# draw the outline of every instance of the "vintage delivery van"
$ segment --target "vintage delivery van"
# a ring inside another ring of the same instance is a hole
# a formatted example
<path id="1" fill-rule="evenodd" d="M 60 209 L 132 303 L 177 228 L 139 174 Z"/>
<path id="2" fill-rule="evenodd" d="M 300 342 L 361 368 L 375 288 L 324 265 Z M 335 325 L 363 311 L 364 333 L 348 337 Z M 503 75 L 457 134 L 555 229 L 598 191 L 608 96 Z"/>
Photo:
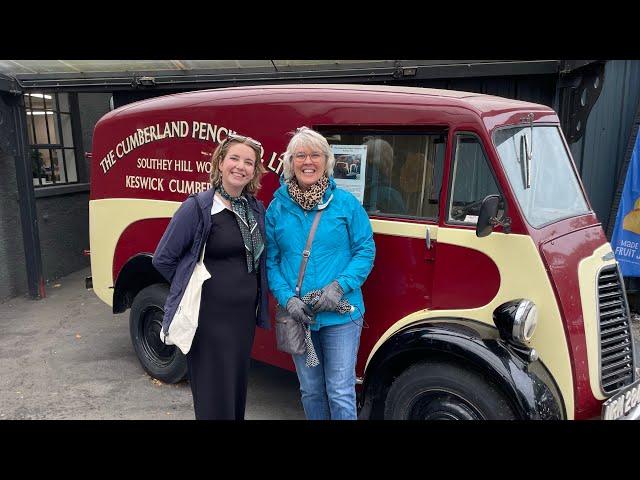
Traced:
<path id="1" fill-rule="evenodd" d="M 335 180 L 359 199 L 371 218 L 377 251 L 373 269 L 363 288 L 367 313 L 356 368 L 361 418 L 420 419 L 536 419 L 637 418 L 640 390 L 635 366 L 629 311 L 620 272 L 610 246 L 584 192 L 554 110 L 545 106 L 475 93 L 403 87 L 348 85 L 280 85 L 228 88 L 177 94 L 129 104 L 106 114 L 95 126 L 91 172 L 90 229 L 92 283 L 95 293 L 117 313 L 130 309 L 131 340 L 142 365 L 150 375 L 166 382 L 177 382 L 186 375 L 186 359 L 175 347 L 162 344 L 159 337 L 167 284 L 153 267 L 150 258 L 173 213 L 188 195 L 208 188 L 211 153 L 229 132 L 252 136 L 263 144 L 263 163 L 267 169 L 259 196 L 268 207 L 282 171 L 281 156 L 293 130 L 304 124 L 325 134 L 336 155 Z M 292 358 L 276 350 L 273 331 L 258 330 L 252 353 L 254 359 L 293 370 Z"/>

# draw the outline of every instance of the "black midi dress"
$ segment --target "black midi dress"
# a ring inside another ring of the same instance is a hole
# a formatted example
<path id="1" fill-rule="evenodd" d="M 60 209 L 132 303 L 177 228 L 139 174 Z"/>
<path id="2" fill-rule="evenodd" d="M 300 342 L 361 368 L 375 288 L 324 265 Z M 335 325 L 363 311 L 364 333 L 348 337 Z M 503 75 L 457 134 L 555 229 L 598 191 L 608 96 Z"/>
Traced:
<path id="1" fill-rule="evenodd" d="M 196 419 L 239 420 L 244 419 L 250 355 L 255 333 L 258 290 L 258 275 L 255 270 L 248 274 L 244 242 L 234 213 L 226 208 L 211 216 L 212 226 L 205 248 L 204 263 L 211 276 L 203 285 L 198 325 L 192 345 L 187 357 L 190 384 L 193 396 Z"/>

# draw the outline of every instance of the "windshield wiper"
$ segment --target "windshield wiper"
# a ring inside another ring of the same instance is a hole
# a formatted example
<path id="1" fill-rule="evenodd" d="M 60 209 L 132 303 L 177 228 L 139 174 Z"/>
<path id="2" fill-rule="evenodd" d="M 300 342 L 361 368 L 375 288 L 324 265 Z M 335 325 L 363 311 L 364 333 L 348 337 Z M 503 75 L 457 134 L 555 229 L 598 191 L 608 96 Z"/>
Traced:
<path id="1" fill-rule="evenodd" d="M 529 189 L 531 185 L 530 172 L 531 174 L 531 158 L 529 154 L 528 148 L 528 144 L 526 135 L 521 136 L 520 149 L 520 156 L 523 168 L 523 180 L 525 189 Z"/>
<path id="2" fill-rule="evenodd" d="M 523 180 L 525 189 L 529 189 L 531 186 L 531 163 L 533 148 L 533 114 L 531 113 L 526 116 L 521 118 L 521 122 L 529 121 L 531 144 L 529 149 L 529 143 L 526 134 L 522 135 L 520 143 L 520 156 L 523 168 Z"/>

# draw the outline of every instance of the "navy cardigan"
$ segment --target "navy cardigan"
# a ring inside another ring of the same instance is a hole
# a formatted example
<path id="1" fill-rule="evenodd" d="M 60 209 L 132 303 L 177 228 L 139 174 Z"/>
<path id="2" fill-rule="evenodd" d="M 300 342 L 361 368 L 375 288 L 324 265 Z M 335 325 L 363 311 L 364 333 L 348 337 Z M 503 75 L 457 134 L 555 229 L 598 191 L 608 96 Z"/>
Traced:
<path id="1" fill-rule="evenodd" d="M 181 205 L 174 215 L 160 241 L 153 256 L 152 264 L 170 284 L 170 291 L 165 303 L 163 323 L 162 328 L 165 335 L 174 316 L 206 240 L 210 234 L 211 226 L 211 209 L 213 204 L 214 188 L 190 196 Z M 262 202 L 258 200 L 252 195 L 247 194 L 248 203 L 257 221 L 259 229 L 265 241 L 265 249 L 259 259 L 259 283 L 258 302 L 256 314 L 256 322 L 258 326 L 266 329 L 270 328 L 268 305 L 268 289 L 266 269 L 266 239 L 264 218 L 265 214 L 265 208 Z"/>

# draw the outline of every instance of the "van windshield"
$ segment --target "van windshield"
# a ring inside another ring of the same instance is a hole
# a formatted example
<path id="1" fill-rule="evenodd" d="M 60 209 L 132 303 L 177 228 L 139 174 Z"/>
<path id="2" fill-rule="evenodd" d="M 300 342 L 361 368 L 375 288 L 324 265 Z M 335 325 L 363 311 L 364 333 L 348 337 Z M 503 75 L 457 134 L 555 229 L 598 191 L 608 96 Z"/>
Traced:
<path id="1" fill-rule="evenodd" d="M 590 211 L 562 140 L 557 126 L 535 126 L 531 127 L 527 125 L 497 130 L 492 137 L 501 162 L 521 208 L 529 224 L 536 228 L 562 219 L 584 214 Z M 530 187 L 526 188 L 527 168 Z M 526 161 L 527 148 L 530 155 L 529 162 Z"/>

